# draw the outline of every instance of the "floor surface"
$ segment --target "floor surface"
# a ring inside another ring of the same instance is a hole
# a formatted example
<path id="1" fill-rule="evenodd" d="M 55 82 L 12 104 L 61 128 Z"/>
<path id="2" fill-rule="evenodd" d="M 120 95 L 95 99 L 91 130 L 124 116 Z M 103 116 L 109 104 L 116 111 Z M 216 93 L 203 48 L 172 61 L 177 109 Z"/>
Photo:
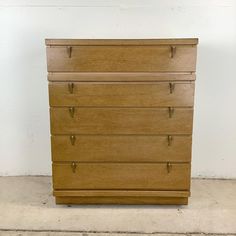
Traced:
<path id="1" fill-rule="evenodd" d="M 162 234 L 156 233 L 152 234 L 138 233 L 137 234 L 131 233 L 82 233 L 62 232 L 35 232 L 17 231 L 19 232 L 13 231 L 4 231 L 6 232 L 0 231 L 0 236 L 235 236 L 235 234 L 202 234 L 174 234 Z"/>
<path id="2" fill-rule="evenodd" d="M 103 236 L 112 235 L 116 236 L 155 235 L 171 236 L 176 235 L 200 235 L 205 234 L 216 235 L 236 235 L 236 180 L 206 180 L 194 179 L 192 182 L 192 194 L 188 206 L 162 206 L 152 205 L 148 206 L 92 205 L 77 206 L 55 205 L 54 200 L 51 194 L 51 177 L 0 177 L 0 236 L 17 236 L 21 235 L 28 236 L 52 236 L 56 235 L 75 236 Z"/>

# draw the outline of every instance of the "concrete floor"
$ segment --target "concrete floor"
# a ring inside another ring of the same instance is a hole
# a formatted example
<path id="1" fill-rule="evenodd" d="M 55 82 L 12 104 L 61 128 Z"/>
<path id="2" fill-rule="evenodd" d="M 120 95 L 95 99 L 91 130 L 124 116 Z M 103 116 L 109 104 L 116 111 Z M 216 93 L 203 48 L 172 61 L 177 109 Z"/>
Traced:
<path id="1" fill-rule="evenodd" d="M 56 235 L 75 236 L 102 236 L 113 235 L 117 236 L 154 235 L 170 236 L 177 235 L 199 235 L 203 234 L 218 235 L 236 235 L 236 180 L 202 180 L 196 179 L 192 181 L 192 195 L 188 206 L 117 206 L 114 205 L 76 206 L 69 207 L 64 205 L 54 205 L 54 199 L 51 194 L 51 186 L 50 177 L 0 177 L 0 236 L 14 236 L 18 235 L 31 236 L 52 236 Z"/>
<path id="2" fill-rule="evenodd" d="M 20 232 L 10 231 L 6 232 L 0 231 L 0 236 L 204 236 L 208 235 L 213 236 L 213 235 L 222 236 L 233 236 L 233 234 L 189 234 L 160 234 L 158 233 L 150 234 L 140 233 L 142 234 L 136 233 L 138 234 L 130 233 L 81 233 L 61 232 L 32 232 L 18 231 Z M 5 234 L 1 234 L 1 232 L 3 233 Z"/>
<path id="3" fill-rule="evenodd" d="M 203 233 L 189 234 L 190 233 L 183 234 L 175 233 L 171 234 L 161 233 L 115 233 L 92 233 L 72 232 L 53 232 L 49 231 L 45 232 L 41 232 L 37 231 L 38 232 L 28 231 L 0 231 L 0 236 L 235 236 L 235 234 L 207 234 Z"/>

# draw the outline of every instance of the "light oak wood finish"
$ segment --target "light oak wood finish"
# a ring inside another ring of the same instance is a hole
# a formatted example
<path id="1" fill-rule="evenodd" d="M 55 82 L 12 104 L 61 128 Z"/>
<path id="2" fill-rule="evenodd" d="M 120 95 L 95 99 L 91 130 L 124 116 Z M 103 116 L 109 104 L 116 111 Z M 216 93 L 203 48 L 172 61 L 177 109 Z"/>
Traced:
<path id="1" fill-rule="evenodd" d="M 86 162 L 144 162 L 166 162 L 166 160 L 173 162 L 191 162 L 191 135 L 181 135 L 177 136 L 169 135 L 142 135 L 144 136 L 136 135 L 113 135 L 115 136 L 107 135 L 72 135 L 74 136 L 67 135 L 51 136 L 52 152 L 52 160 L 55 162 L 71 161 Z"/>
<path id="2" fill-rule="evenodd" d="M 152 72 L 166 72 L 170 71 L 177 72 L 184 72 L 188 71 L 191 72 L 195 71 L 196 63 L 196 46 L 188 45 L 180 46 L 176 46 L 175 50 L 176 52 L 172 55 L 171 46 L 75 46 L 71 48 L 68 56 L 68 47 L 59 46 L 53 46 L 47 47 L 47 59 L 48 71 L 55 72 L 70 72 L 74 71 L 87 72 L 132 72 L 130 71 L 139 72 L 147 71 Z"/>
<path id="3" fill-rule="evenodd" d="M 82 45 L 95 45 L 99 46 L 114 45 L 123 45 L 121 46 L 128 45 L 179 45 L 194 45 L 198 44 L 198 39 L 196 38 L 181 38 L 183 39 L 178 38 L 172 39 L 174 38 L 170 38 L 168 39 L 117 39 L 46 39 L 45 42 L 47 46 L 60 46 L 67 45 L 71 46 Z"/>
<path id="4" fill-rule="evenodd" d="M 58 108 L 50 107 L 51 125 L 51 133 L 54 134 L 168 134 L 191 134 L 192 130 L 193 108 L 174 108 L 172 116 L 171 118 L 170 115 L 169 108 L 85 108 L 73 107 L 73 114 L 72 116 L 70 108 Z"/>
<path id="5" fill-rule="evenodd" d="M 53 185 L 54 189 L 110 189 L 145 190 L 183 190 L 187 191 L 189 189 L 190 181 L 190 164 L 183 164 L 171 163 L 171 167 L 168 172 L 167 163 L 152 163 L 150 164 L 144 163 L 77 163 L 73 172 L 71 164 L 65 163 L 53 163 Z"/>
<path id="6" fill-rule="evenodd" d="M 54 82 L 49 84 L 49 96 L 50 106 L 91 106 L 124 107 L 162 107 L 185 106 L 189 107 L 193 106 L 194 90 L 194 83 L 175 83 L 161 82 L 149 83 L 145 82 L 143 83 L 125 82 L 121 83 L 115 82 L 110 83 L 108 82 L 100 83 L 102 82 L 80 82 L 70 83 Z"/>
<path id="7" fill-rule="evenodd" d="M 154 204 L 163 205 L 187 205 L 188 203 L 188 198 L 186 197 L 139 197 L 141 196 L 135 197 L 123 197 L 125 196 L 119 197 L 100 197 L 94 196 L 96 197 L 56 197 L 56 204 L 115 204 L 142 205 L 140 204 L 145 205 L 145 204 L 150 205 Z"/>
<path id="8" fill-rule="evenodd" d="M 141 81 L 145 82 L 150 81 L 170 81 L 168 82 L 175 81 L 194 81 L 196 77 L 194 73 L 170 73 L 148 72 L 120 72 L 122 73 L 116 72 L 108 72 L 104 73 L 100 72 L 85 72 L 87 73 L 79 72 L 49 72 L 48 75 L 48 80 L 54 82 L 52 81 L 64 82 L 68 81 L 69 82 L 78 81 L 95 82 L 95 81 L 99 82 L 108 81 L 119 82 L 123 81 L 124 82 Z"/>
<path id="9" fill-rule="evenodd" d="M 56 198 L 57 205 L 58 204 L 115 204 L 174 204 L 184 204 L 184 205 L 188 203 L 188 198 L 191 194 L 187 191 L 148 191 L 116 190 L 54 190 L 53 194 Z"/>
<path id="10" fill-rule="evenodd" d="M 46 39 L 50 106 L 52 158 L 54 196 L 57 204 L 187 204 L 190 193 L 191 153 L 194 88 L 198 39 L 159 39 L 131 40 L 51 39 Z"/>
<path id="11" fill-rule="evenodd" d="M 136 190 L 54 190 L 53 193 L 54 196 L 63 197 L 67 196 L 74 197 L 94 197 L 92 196 L 101 197 L 151 197 L 188 197 L 190 196 L 190 192 L 186 191 L 160 191 L 154 190 L 156 191 L 148 190 L 144 191 Z"/>

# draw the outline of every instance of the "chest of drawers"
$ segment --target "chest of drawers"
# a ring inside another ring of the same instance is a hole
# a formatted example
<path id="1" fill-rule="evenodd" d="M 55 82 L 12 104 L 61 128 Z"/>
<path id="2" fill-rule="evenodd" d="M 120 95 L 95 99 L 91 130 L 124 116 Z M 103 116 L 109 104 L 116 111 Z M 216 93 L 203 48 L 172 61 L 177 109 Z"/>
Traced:
<path id="1" fill-rule="evenodd" d="M 57 204 L 187 204 L 190 193 L 192 128 L 194 97 L 194 89 L 197 39 L 163 39 L 141 40 L 82 40 L 46 39 L 50 110 L 52 163 L 53 177 L 53 192 Z"/>

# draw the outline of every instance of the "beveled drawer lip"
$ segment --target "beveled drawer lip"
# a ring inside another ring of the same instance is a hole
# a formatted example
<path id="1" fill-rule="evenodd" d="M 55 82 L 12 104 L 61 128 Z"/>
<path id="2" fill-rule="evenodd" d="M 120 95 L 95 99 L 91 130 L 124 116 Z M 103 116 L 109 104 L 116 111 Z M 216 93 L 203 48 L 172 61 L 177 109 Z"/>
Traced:
<path id="1" fill-rule="evenodd" d="M 185 45 L 197 45 L 198 43 L 198 38 L 169 38 L 165 39 L 45 39 L 45 44 L 48 46 L 63 46 L 67 45 L 72 46 L 83 45 L 104 46 L 108 45 L 110 46 L 135 45 Z"/>
<path id="2" fill-rule="evenodd" d="M 150 81 L 156 82 L 183 81 L 195 81 L 196 77 L 195 73 L 181 72 L 177 73 L 165 72 L 48 72 L 48 81 L 55 82 L 66 82 L 70 81 L 87 82 L 139 82 L 146 82 Z"/>
<path id="3" fill-rule="evenodd" d="M 155 85 L 170 84 L 170 82 L 173 82 L 175 84 L 194 84 L 194 81 L 190 80 L 180 80 L 176 81 L 170 80 L 172 81 L 126 81 L 115 81 L 117 82 L 111 81 L 73 81 L 73 83 L 71 84 L 78 85 L 128 85 Z M 71 81 L 49 81 L 49 83 L 47 84 L 54 86 L 63 85 L 67 85 L 69 84 L 67 83 Z"/>

